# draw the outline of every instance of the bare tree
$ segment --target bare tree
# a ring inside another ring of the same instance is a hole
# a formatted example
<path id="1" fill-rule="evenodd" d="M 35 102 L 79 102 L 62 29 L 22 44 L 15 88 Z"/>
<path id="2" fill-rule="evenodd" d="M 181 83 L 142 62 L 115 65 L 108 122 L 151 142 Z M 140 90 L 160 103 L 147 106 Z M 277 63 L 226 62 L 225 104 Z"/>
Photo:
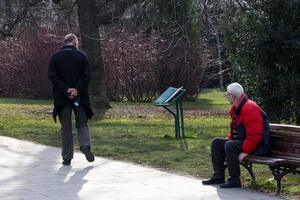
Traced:
<path id="1" fill-rule="evenodd" d="M 227 0 L 197 0 L 198 14 L 199 21 L 203 29 L 201 30 L 204 34 L 204 35 L 209 41 L 213 40 L 215 41 L 212 46 L 210 42 L 211 53 L 213 57 L 211 65 L 216 66 L 217 72 L 214 70 L 209 71 L 208 76 L 212 78 L 218 77 L 219 83 L 219 88 L 224 88 L 224 72 L 228 71 L 228 69 L 224 69 L 223 62 L 224 64 L 224 60 L 222 57 L 224 50 L 224 46 L 221 38 L 222 34 L 221 29 L 221 16 L 224 9 L 224 5 Z"/>
<path id="2" fill-rule="evenodd" d="M 101 43 L 99 31 L 100 26 L 109 24 L 121 18 L 127 8 L 138 2 L 138 0 L 90 0 L 86 1 L 78 0 L 74 2 L 77 4 L 78 10 L 77 9 L 79 25 L 81 36 L 81 41 L 83 50 L 88 54 L 91 66 L 92 75 L 92 79 L 90 88 L 91 100 L 93 107 L 101 110 L 104 109 L 110 108 L 109 101 L 107 95 L 105 81 L 105 74 L 103 60 L 101 52 Z M 64 0 L 55 0 L 54 3 L 59 3 Z"/>
<path id="3" fill-rule="evenodd" d="M 86 1 L 80 0 L 52 0 L 53 3 L 58 4 L 68 3 L 70 6 L 77 7 L 75 16 L 78 16 L 79 27 L 81 35 L 82 45 L 83 50 L 88 54 L 91 66 L 92 78 L 90 90 L 93 107 L 99 109 L 105 109 L 110 108 L 109 101 L 107 97 L 105 82 L 105 74 L 102 56 L 101 55 L 101 43 L 99 31 L 100 26 L 109 24 L 121 18 L 126 10 L 126 9 L 135 4 L 143 0 L 90 0 Z M 5 13 L 5 16 L 1 16 L 0 27 L 0 38 L 12 36 L 17 27 L 25 22 L 29 17 L 31 12 L 30 11 L 38 6 L 49 4 L 49 2 L 42 0 L 14 0 L 12 1 L 8 0 L 2 0 L 0 4 L 1 13 Z"/>
<path id="4" fill-rule="evenodd" d="M 0 39 L 2 39 L 13 35 L 13 33 L 17 27 L 21 25 L 24 21 L 30 17 L 29 14 L 31 10 L 31 8 L 41 4 L 46 3 L 42 0 L 22 0 L 24 1 L 18 0 L 5 0 L 2 2 L 3 1 L 0 2 L 1 8 L 0 8 L 2 13 L 4 13 L 5 14 L 1 16 L 0 23 Z"/>

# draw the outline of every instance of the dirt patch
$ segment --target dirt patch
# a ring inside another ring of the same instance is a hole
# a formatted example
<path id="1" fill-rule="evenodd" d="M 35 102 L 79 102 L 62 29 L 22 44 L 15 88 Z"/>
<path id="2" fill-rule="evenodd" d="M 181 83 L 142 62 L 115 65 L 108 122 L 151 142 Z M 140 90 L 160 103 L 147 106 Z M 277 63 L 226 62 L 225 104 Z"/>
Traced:
<path id="1" fill-rule="evenodd" d="M 105 114 L 104 118 L 118 118 L 122 117 L 135 118 L 145 118 L 156 115 L 159 115 L 167 117 L 169 116 L 172 117 L 172 116 L 168 111 L 161 107 L 154 107 L 128 106 L 113 108 L 108 110 Z M 184 116 L 187 117 L 210 116 L 225 116 L 228 114 L 227 110 L 221 109 L 187 109 L 189 110 L 184 110 Z M 175 109 L 170 109 L 174 112 L 175 112 Z"/>

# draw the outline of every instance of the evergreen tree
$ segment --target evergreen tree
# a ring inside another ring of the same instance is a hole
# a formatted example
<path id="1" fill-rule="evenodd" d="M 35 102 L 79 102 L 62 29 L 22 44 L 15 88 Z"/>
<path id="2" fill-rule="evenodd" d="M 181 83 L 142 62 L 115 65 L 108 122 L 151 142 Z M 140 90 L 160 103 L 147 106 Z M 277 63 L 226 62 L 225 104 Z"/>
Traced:
<path id="1" fill-rule="evenodd" d="M 227 6 L 227 11 L 224 20 L 225 43 L 230 53 L 230 59 L 234 68 L 234 80 L 241 82 L 246 88 L 250 96 L 258 102 L 269 114 L 272 120 L 279 122 L 283 120 L 287 122 L 291 122 L 296 120 L 296 124 L 300 124 L 300 98 L 299 91 L 300 57 L 300 11 L 300 1 L 294 0 L 280 1 L 282 0 L 264 0 L 260 1 L 246 1 L 230 1 Z"/>

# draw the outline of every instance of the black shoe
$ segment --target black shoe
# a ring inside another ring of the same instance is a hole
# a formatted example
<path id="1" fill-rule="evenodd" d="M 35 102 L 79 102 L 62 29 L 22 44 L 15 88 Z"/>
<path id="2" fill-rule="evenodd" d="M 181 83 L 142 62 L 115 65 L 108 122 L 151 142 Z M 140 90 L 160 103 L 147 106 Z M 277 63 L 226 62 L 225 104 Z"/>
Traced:
<path id="1" fill-rule="evenodd" d="M 241 187 L 241 182 L 239 178 L 235 178 L 231 179 L 227 179 L 229 180 L 227 182 L 220 185 L 220 188 L 237 188 Z"/>
<path id="2" fill-rule="evenodd" d="M 83 154 L 84 154 L 86 158 L 89 162 L 93 162 L 95 160 L 94 156 L 90 150 L 90 148 L 86 146 L 82 146 L 80 149 Z"/>
<path id="3" fill-rule="evenodd" d="M 71 160 L 63 160 L 62 164 L 65 165 L 70 165 L 71 164 Z"/>
<path id="4" fill-rule="evenodd" d="M 217 184 L 221 184 L 225 182 L 224 178 L 220 177 L 213 176 L 212 178 L 211 176 L 211 178 L 207 180 L 203 180 L 202 183 L 204 185 L 210 185 Z"/>

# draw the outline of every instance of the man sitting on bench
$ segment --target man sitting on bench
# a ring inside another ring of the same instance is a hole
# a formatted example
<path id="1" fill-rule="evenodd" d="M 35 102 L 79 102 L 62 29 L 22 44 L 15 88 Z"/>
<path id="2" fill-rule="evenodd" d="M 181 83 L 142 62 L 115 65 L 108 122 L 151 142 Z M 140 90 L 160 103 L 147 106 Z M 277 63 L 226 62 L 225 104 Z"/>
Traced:
<path id="1" fill-rule="evenodd" d="M 226 188 L 241 187 L 240 174 L 240 167 L 239 162 L 243 160 L 248 155 L 254 152 L 262 139 L 263 133 L 263 121 L 261 108 L 254 102 L 247 98 L 241 85 L 237 83 L 232 83 L 227 88 L 225 95 L 232 106 L 230 112 L 231 119 L 230 128 L 231 129 L 228 135 L 227 139 L 221 138 L 216 138 L 212 141 L 211 148 L 211 156 L 214 173 L 210 179 L 202 181 L 203 185 L 220 184 L 220 188 Z M 226 164 L 230 176 L 225 183 L 225 172 Z"/>

